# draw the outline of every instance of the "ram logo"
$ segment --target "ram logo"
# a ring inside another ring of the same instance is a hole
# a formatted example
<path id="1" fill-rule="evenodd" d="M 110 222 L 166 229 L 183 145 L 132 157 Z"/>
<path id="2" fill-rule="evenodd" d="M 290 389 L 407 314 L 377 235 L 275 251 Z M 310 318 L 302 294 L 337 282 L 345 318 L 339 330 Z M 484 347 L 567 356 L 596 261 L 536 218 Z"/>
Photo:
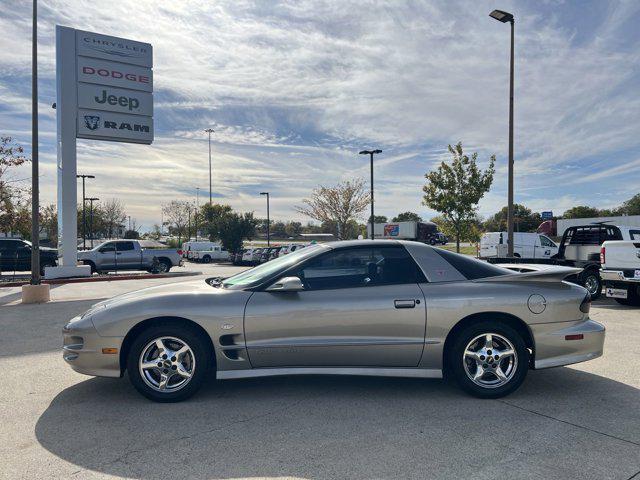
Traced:
<path id="1" fill-rule="evenodd" d="M 85 115 L 84 118 L 85 122 L 85 126 L 90 130 L 95 130 L 99 128 L 99 124 L 100 118 L 99 116 Z"/>

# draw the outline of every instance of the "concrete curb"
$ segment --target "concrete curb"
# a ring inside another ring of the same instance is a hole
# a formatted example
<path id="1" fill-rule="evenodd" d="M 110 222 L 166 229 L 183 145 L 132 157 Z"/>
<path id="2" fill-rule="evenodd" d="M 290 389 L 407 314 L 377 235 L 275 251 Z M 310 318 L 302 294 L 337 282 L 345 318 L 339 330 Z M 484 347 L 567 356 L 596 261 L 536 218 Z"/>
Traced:
<path id="1" fill-rule="evenodd" d="M 42 284 L 49 284 L 84 283 L 88 283 L 110 281 L 133 280 L 153 279 L 164 278 L 172 278 L 202 275 L 202 272 L 177 272 L 175 273 L 160 274 L 124 275 L 109 275 L 78 278 L 67 278 L 44 280 L 43 279 Z M 22 286 L 27 285 L 31 282 L 28 279 L 14 282 L 0 283 L 0 288 Z"/>

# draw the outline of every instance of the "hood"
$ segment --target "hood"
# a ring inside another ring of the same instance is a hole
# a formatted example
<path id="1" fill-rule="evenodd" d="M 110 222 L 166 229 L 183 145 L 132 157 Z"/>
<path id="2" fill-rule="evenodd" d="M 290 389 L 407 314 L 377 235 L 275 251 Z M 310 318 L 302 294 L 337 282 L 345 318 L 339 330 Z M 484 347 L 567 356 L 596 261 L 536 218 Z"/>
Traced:
<path id="1" fill-rule="evenodd" d="M 114 305 L 146 299 L 150 297 L 157 299 L 164 296 L 178 296 L 186 294 L 190 295 L 207 294 L 214 294 L 221 289 L 210 286 L 205 280 L 189 280 L 191 281 L 171 283 L 150 287 L 122 294 L 96 304 L 91 308 L 115 306 Z"/>

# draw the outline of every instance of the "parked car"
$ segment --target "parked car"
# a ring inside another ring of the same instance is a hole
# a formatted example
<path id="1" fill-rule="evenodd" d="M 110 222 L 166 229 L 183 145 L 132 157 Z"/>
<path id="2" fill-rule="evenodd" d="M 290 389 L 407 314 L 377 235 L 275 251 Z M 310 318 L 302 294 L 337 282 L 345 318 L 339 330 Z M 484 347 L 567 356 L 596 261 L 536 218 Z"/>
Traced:
<path id="1" fill-rule="evenodd" d="M 557 254 L 549 258 L 540 258 L 524 257 L 515 259 L 502 256 L 486 259 L 492 263 L 545 263 L 580 268 L 581 270 L 578 274 L 569 276 L 566 280 L 585 286 L 595 301 L 602 293 L 602 282 L 600 274 L 600 247 L 607 240 L 631 240 L 631 231 L 637 231 L 638 227 L 619 226 L 599 223 L 595 224 L 568 227 L 564 233 Z M 506 254 L 506 250 L 501 248 Z"/>
<path id="2" fill-rule="evenodd" d="M 192 252 L 202 250 L 210 250 L 212 247 L 221 245 L 218 242 L 204 241 L 187 241 L 182 244 L 182 254 L 184 258 L 191 259 Z"/>
<path id="3" fill-rule="evenodd" d="M 230 259 L 233 265 L 241 265 L 242 263 L 243 255 L 246 250 L 247 249 L 242 249 L 238 251 L 231 254 Z"/>
<path id="4" fill-rule="evenodd" d="M 280 251 L 282 250 L 282 246 L 275 246 L 277 247 L 273 247 L 272 251 L 270 252 L 270 256 L 269 260 L 272 260 L 279 257 Z"/>
<path id="5" fill-rule="evenodd" d="M 448 237 L 442 233 L 438 232 L 434 234 L 430 237 L 429 243 L 430 245 L 434 245 L 438 244 L 445 245 L 448 243 Z"/>
<path id="6" fill-rule="evenodd" d="M 264 248 L 261 254 L 260 259 L 258 263 L 263 263 L 267 262 L 271 259 L 271 255 L 275 249 L 277 247 L 266 247 L 268 248 Z"/>
<path id="7" fill-rule="evenodd" d="M 279 256 L 286 255 L 300 249 L 305 248 L 305 244 L 296 243 L 293 243 L 282 246 L 279 252 Z"/>
<path id="8" fill-rule="evenodd" d="M 263 248 L 249 248 L 244 251 L 242 259 L 242 264 L 254 265 L 258 264 L 261 257 L 262 252 Z"/>
<path id="9" fill-rule="evenodd" d="M 624 305 L 640 306 L 640 228 L 629 232 L 632 240 L 624 241 L 605 241 L 601 248 L 601 275 L 604 285 L 605 295 Z"/>
<path id="10" fill-rule="evenodd" d="M 29 241 L 18 239 L 2 238 L 0 241 L 0 271 L 31 271 L 31 266 L 32 245 Z M 57 249 L 40 246 L 39 249 L 41 275 L 44 275 L 44 271 L 45 267 L 52 267 L 57 265 L 58 254 Z"/>
<path id="11" fill-rule="evenodd" d="M 514 232 L 514 256 L 521 258 L 535 258 L 550 259 L 558 253 L 559 249 L 558 245 L 545 235 L 534 233 L 518 232 Z M 503 257 L 507 255 L 508 244 L 507 240 L 508 236 L 508 232 L 489 232 L 481 235 L 480 246 L 480 258 Z"/>
<path id="12" fill-rule="evenodd" d="M 83 251 L 78 253 L 78 261 L 86 265 L 90 265 L 92 272 L 99 272 L 123 270 L 144 270 L 154 273 L 166 273 L 173 267 L 182 265 L 182 255 L 175 249 L 144 248 L 139 240 L 117 240 L 103 243 L 90 250 Z"/>
<path id="13" fill-rule="evenodd" d="M 229 261 L 230 255 L 228 251 L 223 248 L 220 244 L 213 244 L 205 249 L 200 249 L 192 250 L 191 249 L 189 259 L 195 262 L 210 263 L 213 261 Z"/>
<path id="14" fill-rule="evenodd" d="M 89 375 L 119 377 L 126 371 L 134 387 L 144 396 L 163 403 L 183 400 L 194 394 L 207 378 L 232 379 L 279 375 L 311 374 L 370 375 L 428 378 L 441 378 L 446 371 L 465 391 L 482 398 L 498 398 L 513 392 L 522 384 L 529 368 L 541 369 L 586 361 L 602 355 L 605 327 L 589 318 L 590 297 L 585 288 L 561 281 L 568 274 L 576 273 L 577 268 L 554 268 L 526 273 L 518 273 L 422 243 L 387 240 L 316 244 L 225 279 L 215 278 L 163 285 L 128 294 L 98 303 L 66 324 L 63 330 L 63 358 L 74 370 Z M 118 355 L 103 355 L 104 350 L 117 351 Z"/>

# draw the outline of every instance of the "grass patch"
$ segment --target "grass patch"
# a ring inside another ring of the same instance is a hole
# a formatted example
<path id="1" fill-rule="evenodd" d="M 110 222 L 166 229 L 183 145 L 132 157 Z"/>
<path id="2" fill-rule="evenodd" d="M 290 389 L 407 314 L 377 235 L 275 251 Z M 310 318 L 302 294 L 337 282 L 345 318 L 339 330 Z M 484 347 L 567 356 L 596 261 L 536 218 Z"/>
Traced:
<path id="1" fill-rule="evenodd" d="M 460 252 L 461 254 L 470 255 L 475 257 L 477 255 L 477 251 L 475 246 L 461 246 L 460 248 Z M 455 245 L 443 245 L 445 246 L 440 246 L 437 248 L 442 248 L 444 249 L 455 253 L 456 249 Z"/>

